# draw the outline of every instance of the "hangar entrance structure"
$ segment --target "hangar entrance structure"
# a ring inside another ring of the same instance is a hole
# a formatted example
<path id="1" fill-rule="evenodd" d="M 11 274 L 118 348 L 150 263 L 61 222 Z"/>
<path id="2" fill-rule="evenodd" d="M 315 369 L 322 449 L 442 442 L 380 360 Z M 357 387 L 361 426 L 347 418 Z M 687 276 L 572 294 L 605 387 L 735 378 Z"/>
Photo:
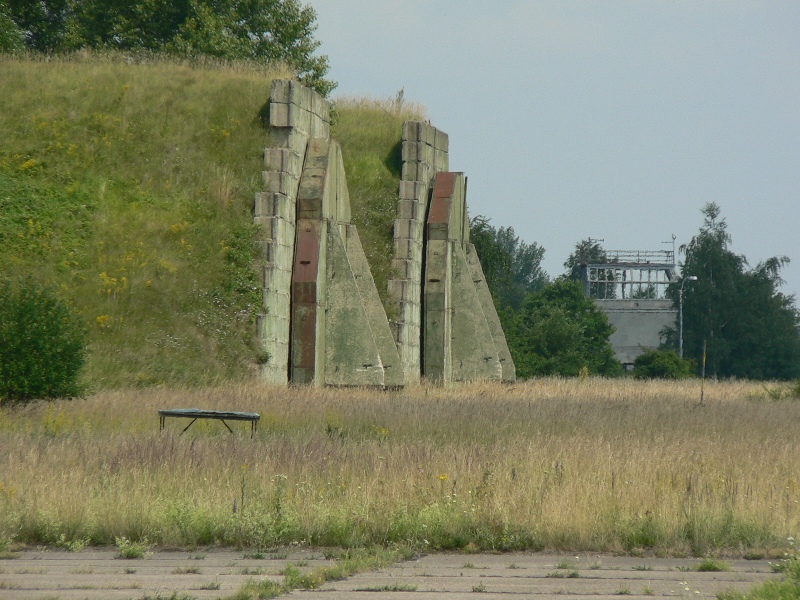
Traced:
<path id="1" fill-rule="evenodd" d="M 615 331 L 609 339 L 617 358 L 627 370 L 632 369 L 634 361 L 644 350 L 658 348 L 663 341 L 661 333 L 663 329 L 674 325 L 677 313 L 672 301 L 666 297 L 666 288 L 676 277 L 675 251 L 635 251 L 613 250 L 606 252 L 605 261 L 581 264 L 581 279 L 585 296 L 594 299 L 597 305 L 607 316 Z"/>
<path id="2" fill-rule="evenodd" d="M 469 243 L 469 220 L 466 201 L 466 175 L 448 171 L 449 136 L 427 123 L 411 121 L 402 124 L 402 177 L 399 185 L 393 236 L 393 273 L 387 287 L 387 297 L 399 310 L 388 320 L 352 217 L 341 147 L 330 135 L 330 106 L 324 98 L 294 81 L 274 80 L 269 103 L 270 144 L 264 151 L 263 190 L 255 195 L 254 220 L 261 228 L 259 268 L 262 274 L 263 302 L 257 318 L 260 375 L 263 380 L 278 383 L 395 388 L 424 379 L 442 383 L 480 379 L 515 381 L 515 368 L 473 244 Z"/>

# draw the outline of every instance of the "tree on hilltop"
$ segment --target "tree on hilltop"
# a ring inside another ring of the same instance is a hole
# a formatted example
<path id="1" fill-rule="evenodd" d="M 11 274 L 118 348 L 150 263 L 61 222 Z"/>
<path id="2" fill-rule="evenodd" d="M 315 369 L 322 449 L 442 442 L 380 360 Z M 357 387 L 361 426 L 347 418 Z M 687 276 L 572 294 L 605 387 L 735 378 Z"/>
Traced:
<path id="1" fill-rule="evenodd" d="M 302 82 L 326 96 L 337 84 L 325 78 L 329 70 L 328 58 L 324 55 L 314 55 L 321 43 L 313 38 L 316 27 L 316 12 L 308 5 L 304 6 L 297 0 L 38 0 L 5 0 L 10 16 L 24 35 L 24 42 L 30 50 L 47 53 L 57 53 L 87 48 L 94 49 L 144 50 L 171 53 L 180 56 L 207 56 L 228 59 L 248 59 L 258 61 L 287 63 Z"/>

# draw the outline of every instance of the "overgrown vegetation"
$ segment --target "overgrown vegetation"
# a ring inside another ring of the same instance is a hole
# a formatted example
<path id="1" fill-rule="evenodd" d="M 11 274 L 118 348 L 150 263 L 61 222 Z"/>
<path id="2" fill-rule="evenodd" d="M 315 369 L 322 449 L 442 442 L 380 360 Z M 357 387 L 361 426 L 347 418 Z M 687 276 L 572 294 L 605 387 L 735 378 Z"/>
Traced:
<path id="1" fill-rule="evenodd" d="M 207 57 L 230 60 L 249 60 L 267 64 L 287 64 L 302 82 L 326 96 L 337 84 L 325 78 L 329 68 L 327 55 L 314 55 L 321 43 L 312 38 L 316 28 L 316 14 L 313 8 L 296 0 L 38 0 L 0 0 L 0 51 L 17 50 L 22 42 L 29 49 L 49 56 L 82 50 L 118 50 L 137 53 L 163 53 L 183 58 Z"/>
<path id="2" fill-rule="evenodd" d="M 585 298 L 580 285 L 572 281 L 557 280 L 538 291 L 527 294 L 520 310 L 507 309 L 503 314 L 503 325 L 516 368 L 517 376 L 523 378 L 547 375 L 575 376 L 582 375 L 596 375 L 613 376 L 621 373 L 621 366 L 614 356 L 609 340 L 613 329 L 604 313 L 589 298 Z"/>
<path id="3" fill-rule="evenodd" d="M 577 379 L 539 379 L 513 386 L 477 384 L 447 388 L 419 387 L 378 395 L 371 391 L 231 385 L 201 390 L 159 389 L 102 392 L 85 399 L 0 407 L 0 538 L 27 544 L 65 547 L 71 542 L 113 545 L 116 538 L 162 546 L 194 547 L 217 544 L 247 547 L 258 553 L 288 544 L 352 548 L 401 545 L 419 549 L 651 551 L 679 555 L 715 556 L 756 550 L 772 556 L 786 548 L 785 534 L 797 535 L 800 461 L 796 448 L 797 402 L 754 402 L 750 397 L 760 386 L 744 383 L 707 383 L 702 406 L 696 382 Z M 158 433 L 158 408 L 194 405 L 215 409 L 258 411 L 262 418 L 254 440 L 245 425 L 232 424 L 234 436 L 216 422 L 198 421 L 184 435 L 174 422 Z"/>
<path id="4" fill-rule="evenodd" d="M 95 389 L 121 386 L 172 385 L 204 385 L 225 379 L 246 377 L 257 357 L 253 344 L 253 319 L 260 302 L 254 266 L 257 232 L 252 222 L 253 193 L 261 188 L 260 169 L 267 133 L 258 116 L 268 98 L 271 73 L 248 65 L 195 68 L 162 60 L 145 65 L 124 63 L 118 56 L 91 56 L 47 62 L 6 57 L 0 61 L 0 134 L 4 140 L 0 154 L 0 272 L 13 279 L 31 274 L 54 290 L 60 300 L 72 306 L 88 330 L 88 356 L 80 383 Z"/>
<path id="5" fill-rule="evenodd" d="M 657 378 L 666 379 L 682 379 L 690 377 L 694 374 L 695 366 L 692 361 L 680 358 L 674 350 L 663 350 L 647 349 L 634 360 L 634 376 L 639 379 Z"/>
<path id="6" fill-rule="evenodd" d="M 0 404 L 6 399 L 19 402 L 39 398 L 69 397 L 78 395 L 80 391 L 78 380 L 79 371 L 85 362 L 84 331 L 83 326 L 64 303 L 59 300 L 51 290 L 39 286 L 27 279 L 12 288 L 11 282 L 0 280 Z"/>
<path id="7" fill-rule="evenodd" d="M 405 547 L 382 548 L 378 546 L 364 549 L 350 549 L 331 553 L 330 557 L 336 560 L 336 565 L 321 568 L 305 573 L 292 564 L 287 565 L 282 574 L 284 577 L 281 583 L 265 578 L 246 581 L 236 593 L 225 598 L 225 600 L 259 600 L 278 597 L 297 589 L 313 590 L 326 582 L 344 579 L 359 572 L 375 570 L 401 560 L 409 560 L 413 555 L 412 549 Z M 411 586 L 406 586 L 401 589 L 398 585 L 397 589 L 384 589 L 376 591 L 414 591 Z"/>
<path id="8" fill-rule="evenodd" d="M 701 364 L 705 347 L 708 374 L 717 377 L 736 377 L 766 380 L 775 379 L 788 380 L 800 377 L 800 312 L 793 297 L 780 292 L 780 269 L 790 260 L 786 257 L 772 257 L 750 269 L 744 256 L 736 254 L 730 247 L 732 241 L 719 206 L 709 202 L 703 208 L 704 222 L 698 234 L 687 244 L 680 247 L 684 255 L 683 275 L 694 275 L 698 279 L 685 287 L 683 301 L 685 354 Z M 668 296 L 677 304 L 681 281 L 676 281 L 668 287 Z M 677 339 L 674 329 L 671 333 L 672 342 Z"/>
<path id="9" fill-rule="evenodd" d="M 401 89 L 394 98 L 384 99 L 343 97 L 336 100 L 337 118 L 331 136 L 341 144 L 350 197 L 353 223 L 357 226 L 379 295 L 385 304 L 387 303 L 387 283 L 391 276 L 391 263 L 394 253 L 393 236 L 402 166 L 402 125 L 405 120 L 425 120 L 425 109 L 420 105 L 406 101 Z M 391 313 L 392 307 L 386 306 Z"/>
<path id="10" fill-rule="evenodd" d="M 800 555 L 797 551 L 794 537 L 789 536 L 787 540 L 789 545 L 789 551 L 785 553 L 784 558 L 772 565 L 774 571 L 782 573 L 784 578 L 778 580 L 769 580 L 745 593 L 733 591 L 718 594 L 718 600 L 800 600 Z"/>

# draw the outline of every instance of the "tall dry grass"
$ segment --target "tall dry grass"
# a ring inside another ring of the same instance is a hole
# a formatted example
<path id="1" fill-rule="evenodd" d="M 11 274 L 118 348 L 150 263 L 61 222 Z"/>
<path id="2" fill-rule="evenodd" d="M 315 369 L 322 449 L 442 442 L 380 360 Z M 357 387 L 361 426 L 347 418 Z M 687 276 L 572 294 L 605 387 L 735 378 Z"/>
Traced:
<path id="1" fill-rule="evenodd" d="M 512 386 L 477 384 L 441 388 L 421 386 L 390 392 L 235 385 L 199 391 L 161 390 L 104 392 L 84 400 L 0 409 L 0 533 L 24 543 L 53 544 L 85 539 L 102 545 L 121 535 L 167 545 L 227 544 L 263 547 L 295 542 L 346 546 L 399 543 L 438 548 L 528 548 L 622 550 L 655 549 L 663 552 L 700 554 L 780 547 L 787 535 L 797 536 L 800 462 L 796 441 L 800 402 L 769 400 L 760 387 L 745 382 L 707 385 L 704 405 L 699 404 L 699 383 L 542 379 Z M 158 432 L 157 408 L 191 407 L 259 412 L 263 419 L 253 440 L 245 423 L 233 423 L 234 436 L 216 421 L 199 421 L 182 436 L 183 421 L 168 420 L 165 432 Z"/>

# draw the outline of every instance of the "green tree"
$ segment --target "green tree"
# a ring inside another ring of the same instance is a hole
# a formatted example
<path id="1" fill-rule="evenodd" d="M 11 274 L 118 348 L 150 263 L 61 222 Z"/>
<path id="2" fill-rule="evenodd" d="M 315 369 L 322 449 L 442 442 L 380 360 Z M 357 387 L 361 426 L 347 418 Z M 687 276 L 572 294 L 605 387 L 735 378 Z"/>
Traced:
<path id="1" fill-rule="evenodd" d="M 707 371 L 714 376 L 760 379 L 790 379 L 800 377 L 800 313 L 794 303 L 794 297 L 780 293 L 780 268 L 790 260 L 785 257 L 774 257 L 750 269 L 745 257 L 734 253 L 729 247 L 731 239 L 717 203 L 707 203 L 702 210 L 704 222 L 698 235 L 680 249 L 685 258 L 682 270 L 683 276 L 694 275 L 699 279 L 684 287 L 683 300 L 684 332 L 684 355 L 701 362 L 704 340 L 707 346 Z M 680 279 L 669 286 L 666 294 L 678 305 Z M 674 329 L 669 332 L 671 341 L 678 339 Z"/>
<path id="2" fill-rule="evenodd" d="M 607 253 L 597 241 L 590 238 L 579 242 L 564 264 L 566 271 L 565 275 L 568 279 L 582 283 L 581 274 L 581 266 L 585 264 L 602 264 L 607 262 Z M 615 297 L 615 286 L 598 283 L 592 283 L 589 287 L 589 298 L 610 299 Z M 597 279 L 608 281 L 614 281 L 614 270 L 606 269 L 604 273 L 600 273 Z"/>
<path id="3" fill-rule="evenodd" d="M 618 374 L 621 370 L 621 365 L 615 358 L 609 340 L 613 329 L 604 313 L 597 308 L 592 300 L 584 297 L 581 286 L 576 282 L 560 279 L 535 292 L 528 294 L 519 311 L 508 311 L 504 313 L 504 326 L 518 376 L 523 378 L 541 375 L 577 376 L 585 367 L 589 373 L 610 376 Z"/>
<path id="4" fill-rule="evenodd" d="M 19 51 L 24 49 L 23 36 L 22 32 L 11 17 L 10 12 L 4 1 L 0 1 L 0 52 L 10 53 Z"/>
<path id="5" fill-rule="evenodd" d="M 248 59 L 267 62 L 283 62 L 292 67 L 300 80 L 325 96 L 337 85 L 325 77 L 329 70 L 328 56 L 314 54 L 321 44 L 313 38 L 316 27 L 316 14 L 312 7 L 303 5 L 297 0 L 40 0 L 7 0 L 11 17 L 24 34 L 25 43 L 29 48 L 40 52 L 55 53 L 86 48 L 108 48 L 124 50 L 143 50 L 174 53 L 180 56 L 207 56 L 228 59 Z"/>
<path id="6" fill-rule="evenodd" d="M 521 240 L 515 233 L 513 227 L 493 227 L 485 216 L 477 216 L 470 220 L 470 240 L 475 246 L 488 285 L 498 310 L 509 308 L 516 310 L 520 308 L 525 297 L 529 292 L 541 289 L 548 283 L 548 277 L 540 265 L 546 250 L 534 242 L 529 244 Z"/>
<path id="7" fill-rule="evenodd" d="M 8 281 L 0 282 L 0 400 L 23 401 L 38 398 L 65 397 L 79 395 L 78 374 L 85 361 L 85 332 L 82 326 L 65 305 L 50 290 L 28 282 L 21 283 L 16 292 Z"/>

